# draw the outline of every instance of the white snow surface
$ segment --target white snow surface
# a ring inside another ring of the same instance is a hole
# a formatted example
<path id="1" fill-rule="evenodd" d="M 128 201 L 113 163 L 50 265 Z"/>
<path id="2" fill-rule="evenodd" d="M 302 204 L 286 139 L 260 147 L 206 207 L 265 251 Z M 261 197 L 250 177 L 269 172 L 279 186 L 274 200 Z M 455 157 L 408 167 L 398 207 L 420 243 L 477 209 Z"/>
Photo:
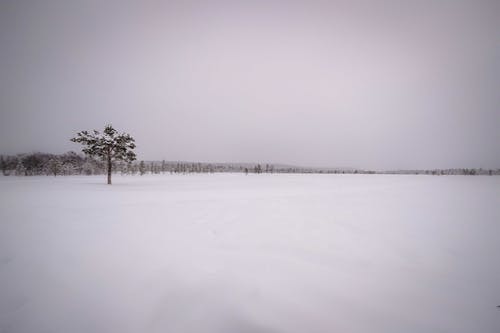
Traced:
<path id="1" fill-rule="evenodd" d="M 500 177 L 373 175 L 291 175 L 198 174 L 180 175 L 113 176 L 114 186 L 105 185 L 105 176 L 61 177 L 0 177 L 0 332 L 87 332 L 243 332 L 382 332 L 386 333 L 437 332 L 500 332 L 500 242 Z"/>

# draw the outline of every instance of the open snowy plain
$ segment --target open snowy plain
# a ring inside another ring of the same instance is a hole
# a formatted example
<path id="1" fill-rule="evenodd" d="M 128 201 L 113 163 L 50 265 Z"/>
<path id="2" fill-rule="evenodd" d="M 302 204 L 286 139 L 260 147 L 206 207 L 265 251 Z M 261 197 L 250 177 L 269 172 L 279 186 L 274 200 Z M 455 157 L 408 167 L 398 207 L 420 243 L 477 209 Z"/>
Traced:
<path id="1" fill-rule="evenodd" d="M 86 332 L 215 332 L 219 333 L 278 332 L 405 332 L 500 333 L 500 238 L 500 177 L 361 175 L 288 175 L 198 174 L 183 175 L 114 176 L 114 186 L 104 185 L 105 177 L 0 177 L 0 332 Z"/>

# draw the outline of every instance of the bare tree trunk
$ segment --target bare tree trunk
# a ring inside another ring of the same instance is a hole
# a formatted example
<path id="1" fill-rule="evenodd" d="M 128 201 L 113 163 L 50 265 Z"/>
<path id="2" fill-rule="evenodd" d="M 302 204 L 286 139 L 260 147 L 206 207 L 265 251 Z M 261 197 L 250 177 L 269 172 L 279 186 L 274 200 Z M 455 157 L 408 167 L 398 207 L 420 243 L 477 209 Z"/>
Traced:
<path id="1" fill-rule="evenodd" d="M 111 185 L 112 184 L 111 179 L 112 166 L 111 159 L 111 155 L 112 154 L 108 153 L 107 164 L 107 184 Z"/>

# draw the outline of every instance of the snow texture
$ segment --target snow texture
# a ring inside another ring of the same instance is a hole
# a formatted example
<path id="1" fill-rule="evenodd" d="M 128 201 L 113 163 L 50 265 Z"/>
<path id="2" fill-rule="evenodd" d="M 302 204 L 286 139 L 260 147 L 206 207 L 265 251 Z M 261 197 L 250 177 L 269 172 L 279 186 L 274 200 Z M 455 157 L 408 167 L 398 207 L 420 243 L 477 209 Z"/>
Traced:
<path id="1" fill-rule="evenodd" d="M 284 175 L 199 174 L 195 175 L 114 176 L 114 186 L 104 185 L 105 177 L 0 177 L 0 333 L 28 332 L 218 332 L 293 332 L 403 332 L 500 333 L 500 219 L 500 177 L 361 175 Z"/>

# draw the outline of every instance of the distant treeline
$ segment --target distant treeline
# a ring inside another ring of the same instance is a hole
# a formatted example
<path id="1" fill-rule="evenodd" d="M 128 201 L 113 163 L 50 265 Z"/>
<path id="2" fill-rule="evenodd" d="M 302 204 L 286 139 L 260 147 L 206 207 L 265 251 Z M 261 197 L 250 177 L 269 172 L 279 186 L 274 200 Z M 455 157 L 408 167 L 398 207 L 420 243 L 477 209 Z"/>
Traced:
<path id="1" fill-rule="evenodd" d="M 500 169 L 465 168 L 421 170 L 378 171 L 354 169 L 313 168 L 274 164 L 226 163 L 175 162 L 169 161 L 137 161 L 132 163 L 114 163 L 113 168 L 114 173 L 131 174 L 148 174 L 179 173 L 183 174 L 194 173 L 215 173 L 228 172 L 251 173 L 307 173 L 330 174 L 412 174 L 435 175 L 500 175 Z M 30 154 L 0 155 L 0 168 L 4 176 L 14 175 L 21 176 L 48 175 L 56 176 L 61 175 L 97 175 L 106 173 L 106 166 L 104 162 L 73 152 L 68 152 L 63 154 L 32 153 Z"/>

